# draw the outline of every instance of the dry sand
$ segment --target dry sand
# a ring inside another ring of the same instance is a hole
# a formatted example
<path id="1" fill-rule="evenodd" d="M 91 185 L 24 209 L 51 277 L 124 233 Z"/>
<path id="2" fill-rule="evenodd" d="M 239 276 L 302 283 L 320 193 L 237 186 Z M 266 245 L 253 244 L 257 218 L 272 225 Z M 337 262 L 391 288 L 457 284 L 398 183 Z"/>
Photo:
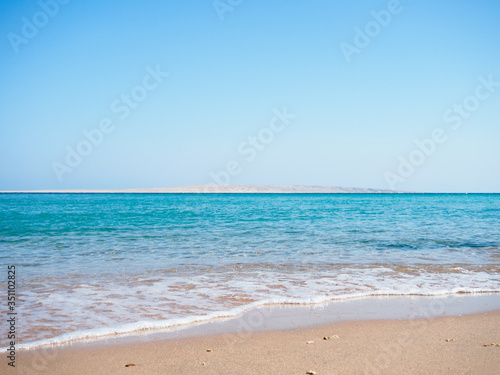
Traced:
<path id="1" fill-rule="evenodd" d="M 2 373 L 33 374 L 94 374 L 274 374 L 305 374 L 313 370 L 317 375 L 328 374 L 500 374 L 500 346 L 484 346 L 485 344 L 500 343 L 500 311 L 473 315 L 415 320 L 389 320 L 349 322 L 294 330 L 219 335 L 159 341 L 137 342 L 125 345 L 95 344 L 80 344 L 75 347 L 58 347 L 18 352 L 18 366 L 14 369 L 3 367 Z M 336 336 L 329 340 L 323 340 L 324 336 Z"/>

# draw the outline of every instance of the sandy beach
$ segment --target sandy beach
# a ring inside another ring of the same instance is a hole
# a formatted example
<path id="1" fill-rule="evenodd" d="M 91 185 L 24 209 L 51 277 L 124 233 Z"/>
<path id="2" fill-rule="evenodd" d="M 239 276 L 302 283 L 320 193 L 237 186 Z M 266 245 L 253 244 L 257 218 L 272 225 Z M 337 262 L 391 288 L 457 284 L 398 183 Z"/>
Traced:
<path id="1" fill-rule="evenodd" d="M 77 375 L 98 374 L 306 374 L 310 371 L 314 374 L 430 374 L 497 374 L 500 367 L 500 346 L 491 344 L 500 343 L 500 310 L 472 315 L 425 319 L 360 321 L 317 326 L 295 330 L 226 334 L 147 342 L 140 340 L 132 343 L 115 345 L 110 339 L 104 344 L 92 343 L 39 349 L 19 352 L 17 369 L 9 369 L 9 373 L 30 374 L 73 374 Z"/>

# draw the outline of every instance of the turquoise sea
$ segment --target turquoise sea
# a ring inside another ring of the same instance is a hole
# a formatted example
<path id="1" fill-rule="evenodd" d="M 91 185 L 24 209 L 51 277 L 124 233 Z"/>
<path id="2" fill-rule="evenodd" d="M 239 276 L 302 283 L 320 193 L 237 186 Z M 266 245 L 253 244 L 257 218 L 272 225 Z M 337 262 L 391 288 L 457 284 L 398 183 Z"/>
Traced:
<path id="1" fill-rule="evenodd" d="M 3 283 L 7 286 L 7 265 L 16 265 L 20 335 L 23 347 L 148 328 L 159 328 L 223 316 L 233 316 L 248 308 L 269 303 L 291 303 L 306 304 L 339 299 L 377 295 L 442 295 L 460 293 L 500 292 L 500 194 L 0 194 L 0 259 Z"/>

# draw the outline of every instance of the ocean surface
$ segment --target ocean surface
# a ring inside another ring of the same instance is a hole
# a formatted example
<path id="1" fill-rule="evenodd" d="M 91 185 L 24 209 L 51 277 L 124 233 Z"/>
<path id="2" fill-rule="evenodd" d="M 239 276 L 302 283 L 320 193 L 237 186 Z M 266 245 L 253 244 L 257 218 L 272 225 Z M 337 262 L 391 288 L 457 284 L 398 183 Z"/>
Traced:
<path id="1" fill-rule="evenodd" d="M 151 328 L 158 328 L 204 320 L 219 316 L 232 316 L 256 305 L 288 303 L 305 304 L 356 297 L 379 295 L 442 295 L 462 293 L 500 292 L 500 194 L 0 194 L 0 279 L 7 290 L 7 265 L 16 266 L 17 326 L 21 347 L 30 348 L 41 344 Z M 7 346 L 7 337 L 0 336 L 0 347 Z"/>

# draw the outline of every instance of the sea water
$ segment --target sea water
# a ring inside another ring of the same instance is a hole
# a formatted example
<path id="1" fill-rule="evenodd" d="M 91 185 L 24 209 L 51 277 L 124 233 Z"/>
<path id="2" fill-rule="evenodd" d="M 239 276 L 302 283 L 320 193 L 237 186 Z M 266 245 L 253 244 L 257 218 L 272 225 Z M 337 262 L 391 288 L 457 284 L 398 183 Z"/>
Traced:
<path id="1" fill-rule="evenodd" d="M 0 279 L 7 285 L 7 266 L 15 265 L 19 338 L 24 349 L 44 344 L 146 329 L 155 329 L 201 321 L 215 317 L 236 315 L 247 309 L 264 304 L 307 304 L 346 298 L 380 295 L 444 295 L 460 293 L 500 292 L 500 195 L 496 194 L 0 194 Z M 0 346 L 7 346 L 7 337 L 0 337 Z"/>

